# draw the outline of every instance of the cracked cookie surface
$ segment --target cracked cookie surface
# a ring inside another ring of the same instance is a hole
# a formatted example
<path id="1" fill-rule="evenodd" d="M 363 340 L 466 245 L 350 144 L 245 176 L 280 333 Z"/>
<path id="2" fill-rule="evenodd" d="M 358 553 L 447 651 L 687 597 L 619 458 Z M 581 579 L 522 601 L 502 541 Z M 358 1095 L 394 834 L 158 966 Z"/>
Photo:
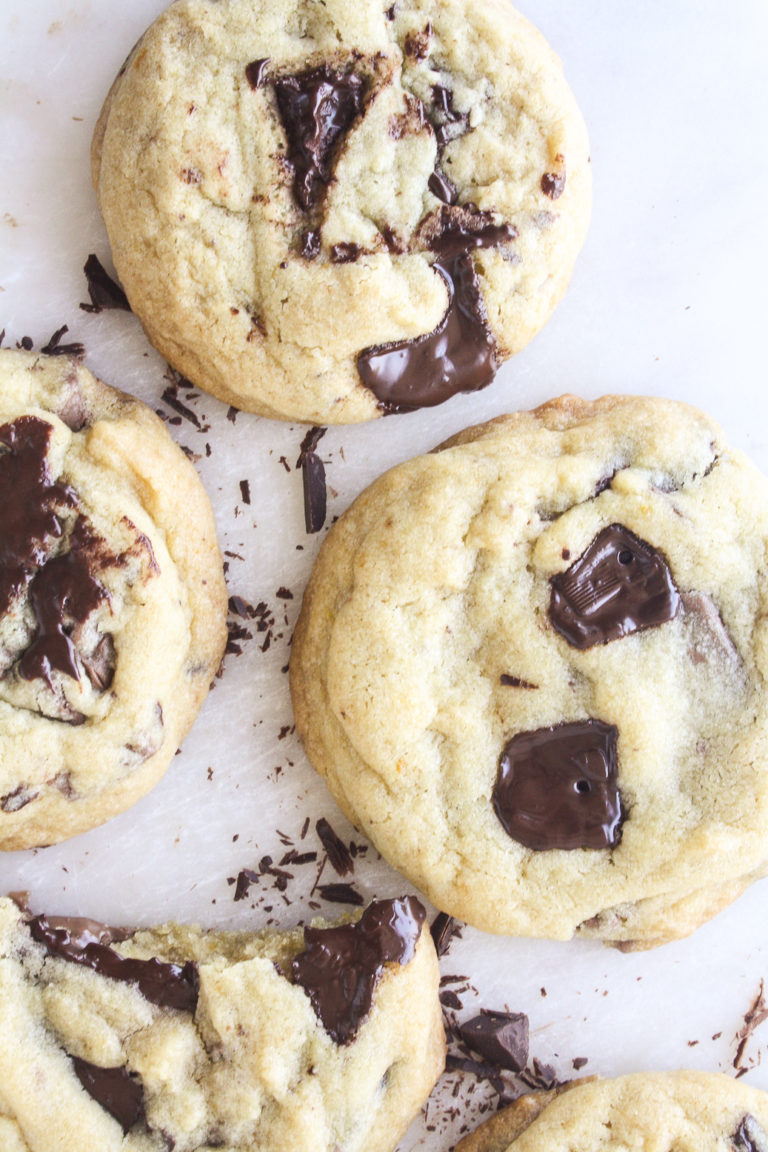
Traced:
<path id="1" fill-rule="evenodd" d="M 514 414 L 462 433 L 434 452 L 394 468 L 364 492 L 331 530 L 311 576 L 292 647 L 291 683 L 298 730 L 308 753 L 345 813 L 439 908 L 488 931 L 558 938 L 590 935 L 625 947 L 649 947 L 688 933 L 740 894 L 768 863 L 768 709 L 765 695 L 768 510 L 768 483 L 705 415 L 685 405 L 659 399 L 608 397 L 592 403 L 565 396 L 532 412 Z"/>
<path id="2" fill-rule="evenodd" d="M 383 1152 L 394 1145 L 427 1096 L 443 1067 L 445 1043 L 438 995 L 439 967 L 421 904 L 407 897 L 373 903 L 352 923 L 279 932 L 204 932 L 193 926 L 174 924 L 132 932 L 118 931 L 88 920 L 29 915 L 9 900 L 0 900 L 0 1136 L 4 1152 L 167 1152 L 284 1150 L 288 1152 Z"/>
<path id="3" fill-rule="evenodd" d="M 196 716 L 221 659 L 226 636 L 226 593 L 211 507 L 195 471 L 157 417 L 140 402 L 99 382 L 73 358 L 4 350 L 0 352 L 0 848 L 13 849 L 49 844 L 93 827 L 130 806 L 158 782 Z"/>
<path id="4" fill-rule="evenodd" d="M 485 387 L 501 361 L 518 351 L 545 323 L 567 285 L 588 222 L 591 194 L 586 131 L 556 57 L 538 32 L 503 0 L 292 0 L 286 5 L 264 0 L 180 0 L 158 19 L 136 46 L 110 91 L 92 142 L 93 176 L 119 276 L 149 338 L 183 375 L 230 404 L 274 417 L 324 424 L 352 422 L 441 402 L 455 393 Z"/>
<path id="5" fill-rule="evenodd" d="M 763 1152 L 768 1146 L 768 1094 L 726 1075 L 683 1071 L 660 1073 L 637 1073 L 615 1078 L 573 1082 L 560 1091 L 526 1094 L 490 1119 L 457 1145 L 456 1152 L 624 1152 L 628 1148 L 652 1148 L 656 1152 Z"/>

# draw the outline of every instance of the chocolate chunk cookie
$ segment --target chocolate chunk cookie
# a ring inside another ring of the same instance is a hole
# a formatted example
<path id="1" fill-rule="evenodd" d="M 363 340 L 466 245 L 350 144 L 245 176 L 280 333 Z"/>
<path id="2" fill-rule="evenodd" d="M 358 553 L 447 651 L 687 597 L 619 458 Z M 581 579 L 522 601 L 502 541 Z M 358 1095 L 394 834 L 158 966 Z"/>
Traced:
<path id="1" fill-rule="evenodd" d="M 768 1096 L 754 1087 L 724 1075 L 684 1071 L 663 1073 L 639 1073 L 608 1080 L 577 1081 L 564 1090 L 527 1094 L 488 1120 L 457 1145 L 456 1152 L 594 1152 L 622 1152 L 630 1148 L 652 1148 L 656 1152 L 764 1152 L 768 1147 Z"/>
<path id="2" fill-rule="evenodd" d="M 131 54 L 108 96 L 92 143 L 93 176 L 120 280 L 151 341 L 181 373 L 227 403 L 269 416 L 323 424 L 353 422 L 428 405 L 489 385 L 499 364 L 524 346 L 547 320 L 566 287 L 587 227 L 591 194 L 586 131 L 557 59 L 539 33 L 503 0 L 219 0 L 180 0 L 153 24 Z"/>
<path id="3" fill-rule="evenodd" d="M 421 904 L 410 897 L 371 904 L 355 922 L 284 932 L 204 932 L 178 923 L 136 932 L 119 931 L 89 920 L 30 915 L 8 900 L 0 900 L 0 1143 L 4 1149 L 93 1152 L 192 1152 L 222 1147 L 234 1152 L 259 1150 L 377 1152 L 393 1148 L 442 1071 L 445 1045 L 439 1001 L 437 960 Z"/>
<path id="4" fill-rule="evenodd" d="M 365 491 L 330 531 L 309 583 L 292 649 L 291 678 L 297 726 L 309 756 L 347 816 L 368 834 L 382 854 L 445 911 L 488 931 L 548 937 L 592 936 L 627 947 L 649 947 L 688 933 L 740 894 L 768 865 L 768 617 L 768 483 L 706 416 L 685 405 L 661 399 L 610 397 L 591 403 L 565 396 L 530 413 L 518 413 L 466 431 L 436 451 L 395 468 Z"/>
<path id="5" fill-rule="evenodd" d="M 72 358 L 4 350 L 0 352 L 0 848 L 13 849 L 49 844 L 93 827 L 133 804 L 159 780 L 200 708 L 219 663 L 225 642 L 226 594 L 211 507 L 194 470 L 157 417 L 139 402 L 104 385 Z"/>

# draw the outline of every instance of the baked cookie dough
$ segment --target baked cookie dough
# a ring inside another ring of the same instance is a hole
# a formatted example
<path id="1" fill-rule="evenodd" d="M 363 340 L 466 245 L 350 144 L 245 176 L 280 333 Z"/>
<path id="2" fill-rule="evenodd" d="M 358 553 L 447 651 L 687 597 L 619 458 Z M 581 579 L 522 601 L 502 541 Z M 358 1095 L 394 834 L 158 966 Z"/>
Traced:
<path id="1" fill-rule="evenodd" d="M 592 198 L 586 130 L 555 55 L 535 29 L 503 0 L 180 0 L 159 17 L 135 47 L 108 95 L 91 148 L 93 177 L 119 278 L 152 343 L 184 376 L 227 403 L 268 416 L 323 424 L 355 422 L 435 403 L 489 384 L 499 363 L 521 349 L 544 324 L 564 291 L 585 235 Z"/>
<path id="2" fill-rule="evenodd" d="M 445 1044 L 438 993 L 439 967 L 422 906 L 413 897 L 375 902 L 353 923 L 283 932 L 208 932 L 178 924 L 126 933 L 86 920 L 29 915 L 9 900 L 0 900 L 0 1144 L 5 1152 L 206 1152 L 218 1147 L 231 1152 L 382 1152 L 393 1148 L 442 1072 Z"/>
<path id="3" fill-rule="evenodd" d="M 655 1152 L 764 1152 L 768 1147 L 768 1094 L 732 1077 L 718 1074 L 682 1071 L 663 1073 L 637 1073 L 613 1079 L 578 1081 L 566 1086 L 566 1090 L 527 1094 L 496 1114 L 456 1146 L 456 1152 L 604 1152 L 623 1152 L 627 1149 L 651 1149 Z"/>
<path id="4" fill-rule="evenodd" d="M 15 849 L 50 844 L 100 824 L 140 799 L 163 774 L 201 706 L 221 658 L 226 636 L 226 593 L 211 506 L 195 471 L 157 417 L 138 401 L 103 384 L 71 357 L 2 350 L 0 354 L 0 848 Z"/>
<path id="5" fill-rule="evenodd" d="M 490 932 L 559 938 L 591 936 L 626 947 L 649 947 L 689 933 L 765 873 L 768 860 L 768 573 L 768 483 L 703 413 L 675 401 L 616 396 L 589 403 L 567 395 L 532 412 L 516 413 L 462 433 L 434 452 L 394 468 L 365 491 L 331 529 L 310 579 L 292 647 L 291 678 L 296 723 L 309 757 L 349 819 L 368 835 L 385 858 L 446 912 Z"/>

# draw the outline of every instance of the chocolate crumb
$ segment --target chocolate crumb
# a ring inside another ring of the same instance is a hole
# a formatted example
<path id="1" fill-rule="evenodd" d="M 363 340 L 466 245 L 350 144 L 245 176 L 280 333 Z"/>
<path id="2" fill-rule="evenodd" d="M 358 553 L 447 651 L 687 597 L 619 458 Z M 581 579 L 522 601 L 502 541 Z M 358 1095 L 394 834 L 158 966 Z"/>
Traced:
<path id="1" fill-rule="evenodd" d="M 243 504 L 250 505 L 251 503 L 250 485 L 248 479 L 242 479 L 239 483 Z"/>
<path id="2" fill-rule="evenodd" d="M 581 1070 L 582 1068 L 586 1066 L 588 1062 L 588 1058 L 584 1057 L 577 1057 L 572 1060 L 572 1067 L 577 1071 Z"/>
<path id="3" fill-rule="evenodd" d="M 233 423 L 235 423 L 238 414 L 240 410 L 233 406 L 229 406 L 227 413 L 227 420 Z"/>

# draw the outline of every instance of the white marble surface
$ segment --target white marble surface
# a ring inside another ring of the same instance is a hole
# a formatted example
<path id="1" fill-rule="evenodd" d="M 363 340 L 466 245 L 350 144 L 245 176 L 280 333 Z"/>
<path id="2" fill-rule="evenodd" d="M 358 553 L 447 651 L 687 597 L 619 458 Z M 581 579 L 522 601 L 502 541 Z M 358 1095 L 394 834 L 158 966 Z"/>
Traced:
<path id="1" fill-rule="evenodd" d="M 593 225 L 569 292 L 550 324 L 483 394 L 457 398 L 440 409 L 328 432 L 318 447 L 327 467 L 331 515 L 340 512 L 375 474 L 473 422 L 568 391 L 592 397 L 612 390 L 686 399 L 712 411 L 736 443 L 768 470 L 768 403 L 765 366 L 768 152 L 766 148 L 768 8 L 763 0 L 639 0 L 528 0 L 520 5 L 559 51 L 590 128 L 595 185 Z M 190 737 L 162 783 L 148 798 L 110 824 L 63 845 L 0 858 L 0 890 L 29 889 L 35 906 L 126 923 L 185 917 L 211 925 L 289 924 L 306 917 L 316 866 L 297 867 L 284 899 L 265 879 L 237 904 L 228 878 L 284 851 L 276 827 L 297 843 L 307 815 L 313 821 L 300 849 L 318 849 L 313 823 L 324 814 L 341 834 L 352 835 L 291 734 L 285 665 L 300 595 L 321 538 L 304 535 L 301 476 L 294 468 L 304 430 L 241 414 L 233 424 L 220 404 L 202 395 L 192 402 L 204 432 L 185 421 L 171 432 L 201 457 L 198 466 L 216 507 L 231 593 L 273 610 L 275 625 L 243 643 L 242 656 L 231 656 Z M 164 367 L 130 314 L 112 312 L 90 317 L 77 307 L 87 297 L 82 265 L 92 251 L 109 266 L 108 246 L 89 181 L 88 152 L 92 127 L 113 74 L 163 0 L 33 0 L 0 0 L 0 321 L 8 345 L 29 334 L 39 346 L 63 323 L 87 348 L 86 364 L 98 375 L 161 408 Z M 768 969 L 768 922 L 764 882 L 690 939 L 647 953 L 628 956 L 585 941 L 567 944 L 494 938 L 467 929 L 442 962 L 444 974 L 465 976 L 462 1015 L 505 1004 L 531 1016 L 531 1053 L 567 1077 L 575 1057 L 587 1057 L 584 1073 L 685 1066 L 734 1071 L 737 1033 Z M 405 1138 L 403 1148 L 446 1149 L 493 1092 L 453 1073 Z M 369 851 L 352 880 L 365 896 L 399 893 L 404 883 Z M 740 1061 L 750 1081 L 768 1089 L 768 1024 L 750 1038 Z M 249 480 L 252 504 L 241 501 L 241 479 Z M 338 879 L 327 864 L 320 883 Z M 292 601 L 275 595 L 280 588 L 292 589 Z"/>

